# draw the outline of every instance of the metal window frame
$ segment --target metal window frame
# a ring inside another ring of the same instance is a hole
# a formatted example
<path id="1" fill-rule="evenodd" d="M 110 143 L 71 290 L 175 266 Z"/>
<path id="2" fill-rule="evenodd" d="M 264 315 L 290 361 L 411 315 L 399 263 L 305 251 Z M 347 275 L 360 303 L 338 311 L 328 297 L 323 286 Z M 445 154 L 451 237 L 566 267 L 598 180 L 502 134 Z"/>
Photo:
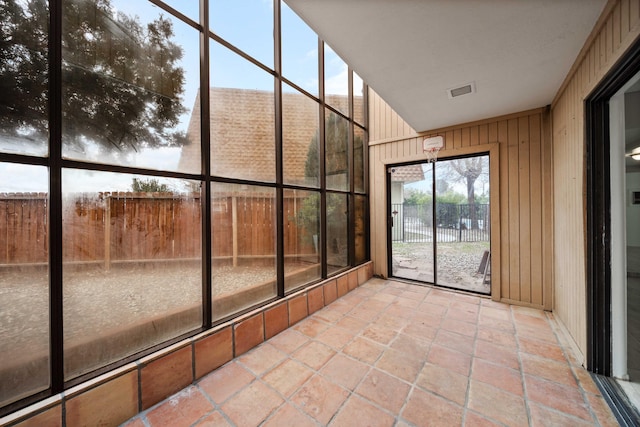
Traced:
<path id="1" fill-rule="evenodd" d="M 281 50 L 281 0 L 274 0 L 274 69 L 269 68 L 211 31 L 209 27 L 209 0 L 199 0 L 199 23 L 159 0 L 148 1 L 199 32 L 200 108 L 201 117 L 210 117 L 210 44 L 212 40 L 226 47 L 274 77 L 276 168 L 276 182 L 260 182 L 211 176 L 210 135 L 210 120 L 200 120 L 201 173 L 188 173 L 66 159 L 62 155 L 62 61 L 63 57 L 62 46 L 63 0 L 49 0 L 48 70 L 49 74 L 49 157 L 44 157 L 0 152 L 0 162 L 48 166 L 49 188 L 49 208 L 48 212 L 49 234 L 49 284 L 50 384 L 49 388 L 13 402 L 0 408 L 0 417 L 15 411 L 46 397 L 61 393 L 67 389 L 188 337 L 213 327 L 229 318 L 212 321 L 212 244 L 216 236 L 212 235 L 211 188 L 213 182 L 267 186 L 276 189 L 276 241 L 277 299 L 285 297 L 284 278 L 284 239 L 283 196 L 286 188 L 320 192 L 320 246 L 321 278 L 292 289 L 289 293 L 302 289 L 370 259 L 369 235 L 370 225 L 369 217 L 368 112 L 368 86 L 363 82 L 364 123 L 354 122 L 353 83 L 353 70 L 349 68 L 348 94 L 349 110 L 347 116 L 325 102 L 324 41 L 318 36 L 318 64 L 319 90 L 317 98 L 282 75 Z M 201 327 L 69 380 L 64 378 L 63 287 L 63 262 L 62 169 L 73 169 L 134 174 L 200 181 L 201 187 L 202 323 Z M 347 120 L 349 125 L 348 154 L 348 190 L 331 192 L 345 195 L 348 209 L 348 266 L 328 275 L 327 268 L 326 213 L 327 199 L 325 153 L 325 112 L 332 112 Z M 283 82 L 318 103 L 319 161 L 319 188 L 284 184 L 283 179 L 284 160 L 282 126 L 282 86 Z M 365 198 L 366 259 L 355 263 L 355 195 Z M 364 192 L 354 190 L 354 130 L 356 126 L 363 131 Z M 231 316 L 236 317 L 266 303 L 260 302 Z"/>

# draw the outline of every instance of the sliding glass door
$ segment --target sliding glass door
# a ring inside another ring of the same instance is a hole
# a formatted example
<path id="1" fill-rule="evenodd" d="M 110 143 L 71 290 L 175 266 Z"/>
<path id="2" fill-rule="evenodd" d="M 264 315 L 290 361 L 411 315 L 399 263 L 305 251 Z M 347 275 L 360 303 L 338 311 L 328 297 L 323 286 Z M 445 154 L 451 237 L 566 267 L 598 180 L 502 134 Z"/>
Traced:
<path id="1" fill-rule="evenodd" d="M 388 167 L 390 193 L 389 218 L 390 223 L 391 275 L 400 278 L 435 284 L 441 286 L 486 294 L 490 294 L 490 249 L 489 158 L 488 154 L 460 158 L 439 160 L 435 163 L 423 163 Z"/>

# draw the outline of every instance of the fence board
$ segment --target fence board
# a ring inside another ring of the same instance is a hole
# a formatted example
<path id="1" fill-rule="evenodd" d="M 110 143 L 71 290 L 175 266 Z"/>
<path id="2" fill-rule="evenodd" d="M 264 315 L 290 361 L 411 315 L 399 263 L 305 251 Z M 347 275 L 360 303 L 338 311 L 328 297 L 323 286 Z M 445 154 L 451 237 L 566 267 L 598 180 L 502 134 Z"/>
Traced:
<path id="1" fill-rule="evenodd" d="M 198 259 L 201 255 L 201 204 L 199 194 L 143 193 L 80 193 L 66 196 L 63 202 L 63 258 L 65 263 L 90 262 L 103 263 L 107 268 L 111 262 L 177 259 Z M 257 195 L 240 197 L 225 194 L 213 196 L 212 203 L 213 241 L 213 257 L 231 257 L 233 253 L 232 217 L 234 213 L 232 199 L 237 197 L 239 226 L 237 241 L 238 257 L 275 256 L 275 216 L 277 211 L 274 196 Z M 47 195 L 40 193 L 0 194 L 0 265 L 25 264 L 44 264 L 48 262 L 48 224 Z M 301 197 L 284 197 L 285 226 L 288 230 L 285 246 L 285 254 L 314 254 L 313 243 L 310 236 L 299 230 L 296 222 L 297 210 L 302 208 Z"/>

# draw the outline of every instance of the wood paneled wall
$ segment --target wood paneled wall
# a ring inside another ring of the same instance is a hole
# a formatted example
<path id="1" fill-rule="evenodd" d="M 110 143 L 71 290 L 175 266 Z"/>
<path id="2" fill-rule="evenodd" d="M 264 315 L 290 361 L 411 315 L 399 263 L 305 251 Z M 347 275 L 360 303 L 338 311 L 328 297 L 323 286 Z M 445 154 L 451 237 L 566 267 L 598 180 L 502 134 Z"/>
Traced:
<path id="1" fill-rule="evenodd" d="M 585 244 L 586 232 L 585 160 L 584 101 L 615 63 L 640 34 L 640 0 L 612 0 L 607 3 L 597 23 L 559 91 L 552 105 L 552 131 L 554 154 L 553 162 L 554 186 L 554 219 L 555 227 L 554 246 L 555 260 L 554 264 L 555 300 L 553 310 L 573 338 L 576 349 L 584 355 L 586 351 L 586 248 Z"/>
<path id="2" fill-rule="evenodd" d="M 430 131 L 419 135 L 402 121 L 374 92 L 370 96 L 370 186 L 371 208 L 371 252 L 375 274 L 388 277 L 386 226 L 386 165 L 425 160 L 422 150 L 422 139 L 426 136 L 443 135 L 446 147 L 440 152 L 439 158 L 485 152 L 490 152 L 491 162 L 492 246 L 492 295 L 494 299 L 551 310 L 552 304 L 552 266 L 553 258 L 552 187 L 549 113 L 547 109 L 539 109 L 452 127 Z"/>
<path id="3" fill-rule="evenodd" d="M 396 140 L 402 138 L 417 137 L 416 131 L 412 128 L 373 90 L 369 88 L 368 98 L 369 102 L 369 140 L 379 142 Z"/>

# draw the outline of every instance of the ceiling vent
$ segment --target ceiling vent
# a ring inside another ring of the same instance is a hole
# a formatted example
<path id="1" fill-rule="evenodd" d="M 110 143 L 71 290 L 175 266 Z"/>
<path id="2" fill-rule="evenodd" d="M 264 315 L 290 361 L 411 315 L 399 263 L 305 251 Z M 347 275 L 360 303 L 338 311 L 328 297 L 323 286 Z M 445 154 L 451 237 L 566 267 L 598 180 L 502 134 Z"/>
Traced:
<path id="1" fill-rule="evenodd" d="M 476 83 L 472 82 L 458 87 L 452 88 L 447 89 L 448 98 L 451 99 L 464 95 L 474 93 L 476 92 L 475 85 Z"/>

